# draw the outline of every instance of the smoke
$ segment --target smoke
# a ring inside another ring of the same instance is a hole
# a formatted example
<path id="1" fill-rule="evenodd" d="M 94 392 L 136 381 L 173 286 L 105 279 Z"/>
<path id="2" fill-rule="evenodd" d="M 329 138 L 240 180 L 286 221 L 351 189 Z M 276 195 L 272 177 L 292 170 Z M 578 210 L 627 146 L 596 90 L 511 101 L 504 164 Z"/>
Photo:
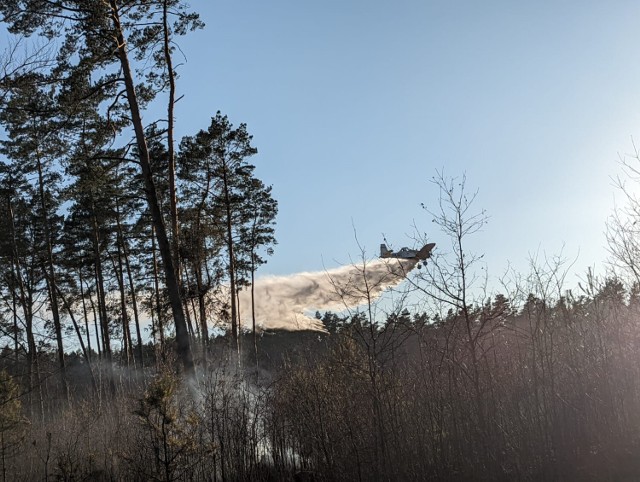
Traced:
<path id="1" fill-rule="evenodd" d="M 348 308 L 354 308 L 370 300 L 375 300 L 388 288 L 398 285 L 415 266 L 418 260 L 389 258 L 370 261 L 318 272 L 303 272 L 286 276 L 266 276 L 256 280 L 254 290 L 256 318 L 256 325 L 264 329 L 284 329 L 293 330 L 310 329 L 321 330 L 322 326 L 317 319 L 307 314 L 317 311 L 342 311 Z M 252 322 L 250 288 L 239 293 L 241 321 L 243 327 L 250 327 Z"/>

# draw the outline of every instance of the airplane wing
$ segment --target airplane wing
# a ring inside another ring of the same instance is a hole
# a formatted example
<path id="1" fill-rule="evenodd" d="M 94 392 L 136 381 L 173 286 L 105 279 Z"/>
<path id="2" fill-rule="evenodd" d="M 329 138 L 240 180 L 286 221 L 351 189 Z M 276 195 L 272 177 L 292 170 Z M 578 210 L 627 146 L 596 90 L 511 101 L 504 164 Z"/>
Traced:
<path id="1" fill-rule="evenodd" d="M 430 257 L 431 257 L 431 252 L 434 248 L 436 244 L 434 243 L 428 243 L 416 253 L 416 258 L 417 258 L 424 261 L 425 260 Z"/>

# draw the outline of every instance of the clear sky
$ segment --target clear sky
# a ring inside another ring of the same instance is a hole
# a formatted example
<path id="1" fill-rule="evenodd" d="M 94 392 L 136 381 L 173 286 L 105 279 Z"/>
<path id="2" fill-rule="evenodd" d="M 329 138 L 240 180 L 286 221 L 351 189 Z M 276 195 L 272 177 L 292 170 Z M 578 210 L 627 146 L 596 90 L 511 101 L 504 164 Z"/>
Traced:
<path id="1" fill-rule="evenodd" d="M 618 154 L 631 151 L 631 137 L 640 135 L 640 28 L 640 3 L 633 1 L 497 1 L 363 0 L 307 2 L 288 0 L 227 0 L 191 2 L 208 26 L 180 40 L 183 57 L 178 88 L 184 96 L 177 106 L 177 129 L 179 136 L 205 128 L 218 109 L 235 124 L 246 122 L 260 153 L 254 159 L 259 177 L 272 186 L 280 207 L 277 229 L 278 247 L 261 274 L 283 274 L 332 268 L 359 256 L 353 229 L 370 257 L 376 254 L 383 232 L 395 248 L 412 244 L 413 224 L 443 248 L 443 239 L 419 204 L 434 206 L 438 192 L 429 181 L 437 168 L 454 177 L 466 172 L 469 186 L 480 189 L 476 207 L 486 209 L 492 219 L 469 247 L 485 255 L 491 275 L 499 276 L 509 262 L 522 271 L 531 252 L 558 253 L 564 244 L 567 256 L 580 255 L 574 269 L 582 273 L 587 266 L 600 265 L 605 257 L 604 223 L 615 203 L 611 177 L 619 173 Z"/>
<path id="2" fill-rule="evenodd" d="M 277 229 L 278 247 L 262 274 L 283 274 L 333 267 L 359 255 L 352 227 L 371 256 L 376 254 L 383 232 L 396 248 L 410 244 L 413 223 L 437 243 L 443 239 L 419 204 L 433 205 L 438 193 L 429 181 L 437 168 L 449 175 L 467 174 L 469 186 L 480 189 L 476 207 L 487 209 L 491 221 L 469 247 L 485 253 L 491 275 L 499 276 L 509 262 L 523 270 L 529 254 L 540 250 L 554 255 L 565 245 L 565 254 L 579 257 L 575 270 L 601 264 L 605 257 L 604 223 L 615 203 L 611 177 L 619 173 L 618 154 L 631 151 L 631 137 L 640 135 L 640 28 L 640 3 L 631 1 L 403 1 L 391 2 L 364 0 L 310 2 L 246 0 L 192 3 L 208 26 L 179 41 L 187 61 L 180 69 L 179 89 L 184 96 L 177 110 L 179 135 L 205 128 L 218 108 L 235 124 L 246 122 L 260 153 L 254 159 L 259 177 L 272 186 L 280 205 Z"/>

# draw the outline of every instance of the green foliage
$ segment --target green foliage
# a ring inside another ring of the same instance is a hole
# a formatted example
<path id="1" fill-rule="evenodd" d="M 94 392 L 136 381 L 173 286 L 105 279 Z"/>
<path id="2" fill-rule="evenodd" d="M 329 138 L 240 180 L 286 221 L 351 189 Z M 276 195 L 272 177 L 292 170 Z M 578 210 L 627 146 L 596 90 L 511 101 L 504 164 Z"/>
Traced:
<path id="1" fill-rule="evenodd" d="M 0 432 L 4 433 L 15 429 L 26 422 L 21 413 L 21 407 L 19 386 L 11 376 L 3 369 L 0 373 Z"/>
<path id="2" fill-rule="evenodd" d="M 210 227 L 205 231 L 211 236 L 209 244 L 226 245 L 230 242 L 235 245 L 236 271 L 247 274 L 253 264 L 254 268 L 266 262 L 258 253 L 258 249 L 265 250 L 276 243 L 274 232 L 275 217 L 277 213 L 277 202 L 271 195 L 272 188 L 254 176 L 255 167 L 247 159 L 256 154 L 258 150 L 251 145 L 252 137 L 248 132 L 245 123 L 235 129 L 227 117 L 218 112 L 207 130 L 202 130 L 192 137 L 184 137 L 180 145 L 179 164 L 186 200 L 191 200 L 189 204 L 183 205 L 182 210 L 197 212 L 198 232 L 203 232 L 203 224 Z M 224 232 L 227 226 L 231 227 L 231 232 Z"/>
<path id="3" fill-rule="evenodd" d="M 9 461 L 17 452 L 21 446 L 25 429 L 28 421 L 23 417 L 21 409 L 20 394 L 19 386 L 11 376 L 4 370 L 0 370 L 0 467 L 3 480 L 6 480 L 7 468 Z"/>
<path id="4" fill-rule="evenodd" d="M 231 326 L 233 335 L 237 339 L 237 320 L 235 314 L 235 290 L 250 285 L 259 266 L 265 263 L 264 253 L 270 254 L 276 242 L 274 228 L 278 202 L 272 197 L 272 189 L 254 176 L 255 167 L 247 160 L 257 153 L 245 124 L 234 127 L 227 117 L 218 112 L 207 129 L 182 139 L 178 161 L 184 195 L 181 210 L 183 214 L 185 239 L 184 254 L 187 268 L 193 271 L 191 278 L 195 281 L 188 291 L 196 294 L 202 305 L 204 293 L 226 279 L 230 285 Z M 223 317 L 223 310 L 218 308 L 218 317 Z M 208 274 L 204 280 L 203 272 Z"/>
<path id="5" fill-rule="evenodd" d="M 138 416 L 142 428 L 136 452 L 128 456 L 131 469 L 137 478 L 148 480 L 182 480 L 188 473 L 194 463 L 190 458 L 200 451 L 198 436 L 199 418 L 194 410 L 184 409 L 183 401 L 188 407 L 191 402 L 180 400 L 177 385 L 178 381 L 173 375 L 161 374 L 150 383 L 134 413 Z"/>

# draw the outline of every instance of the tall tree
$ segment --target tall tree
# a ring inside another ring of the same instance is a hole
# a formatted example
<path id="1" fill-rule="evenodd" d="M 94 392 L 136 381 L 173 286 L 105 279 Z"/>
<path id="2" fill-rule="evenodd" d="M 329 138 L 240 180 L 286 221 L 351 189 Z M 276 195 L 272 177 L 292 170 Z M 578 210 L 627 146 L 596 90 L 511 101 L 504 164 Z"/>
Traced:
<path id="1" fill-rule="evenodd" d="M 446 327 L 450 332 L 462 337 L 466 346 L 465 352 L 452 358 L 452 362 L 466 368 L 464 372 L 472 388 L 475 405 L 475 413 L 469 413 L 474 418 L 477 429 L 475 435 L 479 449 L 486 454 L 488 449 L 486 440 L 489 427 L 487 420 L 487 403 L 482 394 L 482 361 L 483 353 L 481 346 L 482 339 L 492 330 L 494 320 L 500 314 L 489 309 L 483 310 L 483 297 L 486 292 L 486 279 L 480 274 L 484 268 L 482 259 L 483 255 L 476 254 L 468 248 L 469 240 L 487 224 L 488 216 L 485 210 L 476 210 L 475 206 L 478 190 L 469 192 L 464 174 L 460 179 L 447 177 L 440 171 L 432 179 L 432 183 L 439 189 L 440 197 L 437 208 L 432 210 L 423 205 L 425 210 L 449 241 L 452 255 L 448 256 L 437 254 L 432 258 L 425 269 L 419 276 L 425 283 L 424 292 L 429 298 L 447 307 Z"/>
<path id="2" fill-rule="evenodd" d="M 261 250 L 265 251 L 268 256 L 274 252 L 272 246 L 276 244 L 274 224 L 278 209 L 277 201 L 271 196 L 272 186 L 265 186 L 261 180 L 254 178 L 250 180 L 250 188 L 247 192 L 246 205 L 246 221 L 242 223 L 240 231 L 240 247 L 249 256 L 248 269 L 250 276 L 252 327 L 253 348 L 257 372 L 258 366 L 258 352 L 256 318 L 255 297 L 255 274 L 258 267 L 266 262 Z"/>
<path id="3" fill-rule="evenodd" d="M 14 91 L 5 108 L 0 113 L 0 121 L 7 131 L 8 138 L 0 143 L 2 152 L 14 162 L 17 169 L 34 177 L 34 192 L 36 196 L 38 208 L 36 212 L 41 232 L 42 269 L 49 298 L 49 308 L 51 313 L 57 346 L 61 385 L 68 398 L 68 383 L 67 383 L 57 278 L 54 262 L 54 253 L 59 222 L 57 211 L 60 201 L 57 191 L 60 180 L 60 174 L 56 164 L 63 152 L 63 144 L 59 136 L 56 116 L 51 107 L 53 100 L 50 95 L 37 88 L 38 77 L 34 76 Z"/>
<path id="4" fill-rule="evenodd" d="M 192 137 L 184 137 L 181 143 L 181 166 L 184 171 L 185 182 L 198 185 L 201 193 L 195 210 L 199 212 L 204 208 L 214 225 L 218 240 L 226 249 L 226 270 L 230 293 L 229 299 L 232 340 L 239 352 L 239 321 L 237 295 L 240 285 L 247 282 L 241 277 L 263 262 L 262 258 L 256 256 L 258 249 L 275 243 L 273 224 L 277 209 L 277 203 L 271 196 L 271 189 L 254 177 L 254 166 L 248 162 L 249 158 L 257 153 L 257 149 L 251 145 L 252 137 L 248 132 L 245 123 L 235 129 L 227 117 L 218 112 L 207 130 L 202 130 Z"/>
<path id="5" fill-rule="evenodd" d="M 3 199 L 1 239 L 0 271 L 8 289 L 10 290 L 12 315 L 14 321 L 20 320 L 26 337 L 26 380 L 24 384 L 27 388 L 28 406 L 32 419 L 37 413 L 44 419 L 44 401 L 41 381 L 35 322 L 42 292 L 43 274 L 40 268 L 39 245 L 36 238 L 36 230 L 37 221 L 32 214 L 36 197 L 31 186 L 27 183 L 24 175 L 11 164 L 1 164 L 2 177 L 0 183 L 0 189 Z M 17 337 L 14 342 L 20 344 Z"/>
<path id="6" fill-rule="evenodd" d="M 196 14 L 190 13 L 179 0 L 153 0 L 126 2 L 115 0 L 88 3 L 81 0 L 65 0 L 53 2 L 34 2 L 30 0 L 0 0 L 0 12 L 11 33 L 26 36 L 36 33 L 48 39 L 64 38 L 51 81 L 63 78 L 73 93 L 77 79 L 96 78 L 91 83 L 90 90 L 81 92 L 80 98 L 103 95 L 105 100 L 104 106 L 111 116 L 128 119 L 134 135 L 143 182 L 143 189 L 155 231 L 174 319 L 178 355 L 186 372 L 193 372 L 193 363 L 184 312 L 181 301 L 178 279 L 166 227 L 159 204 L 158 195 L 153 177 L 142 112 L 146 104 L 154 95 L 154 86 L 164 83 L 165 76 L 166 49 L 157 46 L 165 46 L 167 32 L 164 28 L 168 12 L 176 19 L 171 30 L 174 35 L 181 35 L 201 25 Z M 146 74 L 135 71 L 135 63 L 152 57 L 156 65 Z"/>

